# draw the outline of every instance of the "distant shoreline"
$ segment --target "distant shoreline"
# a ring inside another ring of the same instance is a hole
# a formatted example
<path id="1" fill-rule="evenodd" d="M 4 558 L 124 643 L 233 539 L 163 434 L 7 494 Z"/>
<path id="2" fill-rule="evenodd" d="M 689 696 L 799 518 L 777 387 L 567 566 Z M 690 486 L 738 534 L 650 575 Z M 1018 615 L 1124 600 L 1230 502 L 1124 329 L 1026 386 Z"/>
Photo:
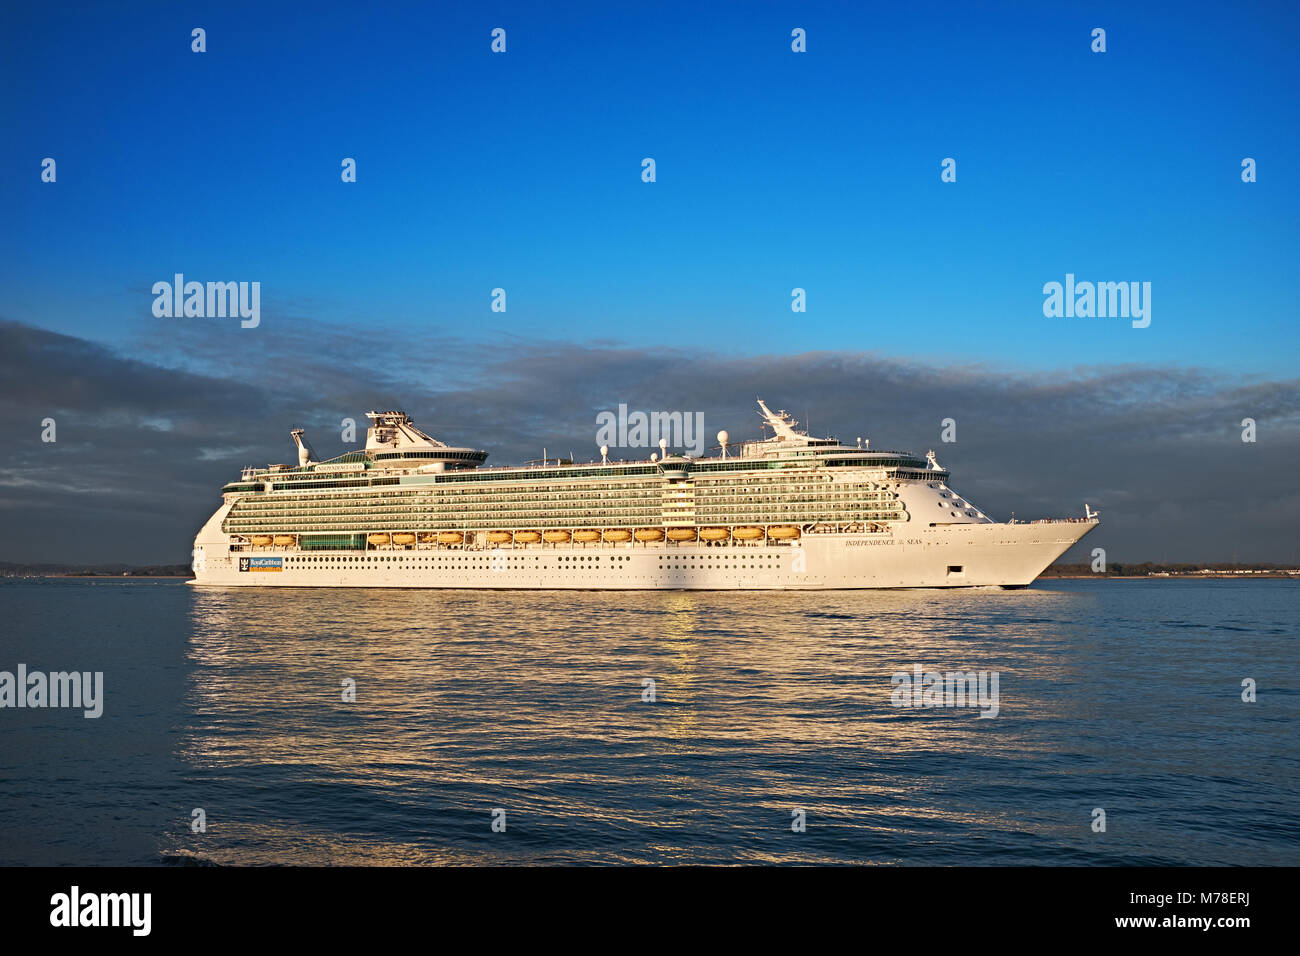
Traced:
<path id="1" fill-rule="evenodd" d="M 66 572 L 33 572 L 29 573 L 8 573 L 0 574 L 0 579 L 8 578 L 21 579 L 43 578 L 48 579 L 94 579 L 117 580 L 124 579 L 178 579 L 189 580 L 195 577 L 192 573 L 186 574 L 142 574 Z"/>
<path id="2" fill-rule="evenodd" d="M 181 574 L 132 574 L 128 573 L 122 574 L 72 572 L 59 574 L 37 575 L 47 577 L 70 578 L 109 578 L 118 579 L 122 578 L 153 579 L 192 579 L 196 576 L 191 573 Z"/>
<path id="3" fill-rule="evenodd" d="M 1300 579 L 1300 565 L 1277 562 L 1142 562 L 1107 560 L 1102 571 L 1097 571 L 1091 562 L 1057 562 L 1045 568 L 1036 580 L 1062 580 L 1105 579 L 1130 580 L 1170 579 L 1188 580 L 1207 579 L 1225 580 L 1246 579 Z M 145 564 L 133 565 L 125 563 L 76 564 L 61 562 L 0 562 L 0 577 L 113 579 L 138 578 L 162 580 L 175 579 L 193 579 L 195 575 L 188 564 Z"/>
<path id="4" fill-rule="evenodd" d="M 1300 580 L 1300 570 L 1173 572 L 1159 571 L 1135 574 L 1061 572 L 1053 573 L 1049 567 L 1035 581 L 1066 580 L 1253 580 L 1264 579 L 1283 580 L 1287 579 Z M 195 577 L 192 572 L 150 573 L 99 571 L 45 571 L 33 570 L 26 572 L 0 571 L 0 578 L 28 579 L 159 580 L 191 580 Z"/>

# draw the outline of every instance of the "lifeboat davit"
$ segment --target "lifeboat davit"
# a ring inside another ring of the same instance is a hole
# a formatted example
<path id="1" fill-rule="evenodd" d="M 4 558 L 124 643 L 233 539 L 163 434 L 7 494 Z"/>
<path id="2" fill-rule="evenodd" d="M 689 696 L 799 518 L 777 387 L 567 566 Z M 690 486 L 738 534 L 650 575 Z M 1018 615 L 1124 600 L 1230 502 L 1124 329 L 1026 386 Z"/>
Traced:
<path id="1" fill-rule="evenodd" d="M 583 529 L 574 532 L 573 539 L 578 542 L 585 543 L 599 541 L 601 536 L 600 531 L 589 529 Z"/>
<path id="2" fill-rule="evenodd" d="M 566 530 L 548 530 L 543 533 L 543 539 L 549 543 L 567 543 L 571 538 L 570 532 Z"/>
<path id="3" fill-rule="evenodd" d="M 604 540 L 611 543 L 618 542 L 627 542 L 632 536 L 630 532 L 624 529 L 611 529 L 604 532 Z"/>
<path id="4" fill-rule="evenodd" d="M 768 533 L 769 537 L 782 540 L 796 539 L 800 537 L 800 529 L 796 526 L 773 526 L 768 529 Z"/>
<path id="5" fill-rule="evenodd" d="M 733 535 L 736 539 L 743 540 L 755 540 L 763 536 L 763 529 L 755 527 L 738 527 L 733 531 Z"/>
<path id="6" fill-rule="evenodd" d="M 635 531 L 634 536 L 637 541 L 647 542 L 652 541 L 659 541 L 663 539 L 664 533 L 661 529 L 655 528 L 639 529 Z"/>
<path id="7" fill-rule="evenodd" d="M 367 536 L 368 543 L 375 546 L 386 545 L 390 543 L 390 538 L 388 534 L 384 533 L 373 533 Z"/>
<path id="8" fill-rule="evenodd" d="M 487 534 L 487 540 L 492 543 L 503 543 L 510 542 L 513 536 L 510 531 L 489 531 Z"/>
<path id="9" fill-rule="evenodd" d="M 439 544 L 448 545 L 460 544 L 464 539 L 464 535 L 460 532 L 440 532 L 437 537 Z"/>
<path id="10" fill-rule="evenodd" d="M 397 533 L 393 535 L 393 543 L 399 545 L 413 545 L 416 541 L 416 535 L 412 533 Z"/>
<path id="11" fill-rule="evenodd" d="M 702 528 L 699 533 L 700 538 L 707 541 L 725 540 L 731 533 L 725 528 Z"/>
<path id="12" fill-rule="evenodd" d="M 295 536 L 283 534 L 274 536 L 274 544 L 278 546 L 292 546 L 295 542 Z"/>
<path id="13" fill-rule="evenodd" d="M 667 535 L 668 539 L 675 542 L 688 541 L 696 540 L 697 536 L 695 529 L 691 528 L 674 528 L 667 531 Z"/>
<path id="14" fill-rule="evenodd" d="M 515 533 L 515 540 L 519 543 L 535 543 L 541 540 L 541 535 L 535 531 L 521 531 Z"/>
<path id="15" fill-rule="evenodd" d="M 256 546 L 268 546 L 272 544 L 273 540 L 272 535 L 253 535 L 251 538 L 252 544 Z"/>

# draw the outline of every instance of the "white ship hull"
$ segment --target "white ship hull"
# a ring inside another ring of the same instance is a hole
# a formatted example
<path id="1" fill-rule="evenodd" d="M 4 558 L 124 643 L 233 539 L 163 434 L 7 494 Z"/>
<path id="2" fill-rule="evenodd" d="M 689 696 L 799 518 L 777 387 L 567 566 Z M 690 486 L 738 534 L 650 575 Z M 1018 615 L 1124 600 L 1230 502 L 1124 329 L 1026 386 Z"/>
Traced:
<path id="1" fill-rule="evenodd" d="M 800 590 L 1025 586 L 1097 524 L 1096 519 L 1009 524 L 988 522 L 912 529 L 899 528 L 893 533 L 807 535 L 797 544 L 707 546 L 702 544 L 541 545 L 474 549 L 446 548 L 371 550 L 361 553 L 293 551 L 269 548 L 233 553 L 219 527 L 222 508 L 196 540 L 194 585 L 224 587 L 369 587 L 620 590 Z"/>

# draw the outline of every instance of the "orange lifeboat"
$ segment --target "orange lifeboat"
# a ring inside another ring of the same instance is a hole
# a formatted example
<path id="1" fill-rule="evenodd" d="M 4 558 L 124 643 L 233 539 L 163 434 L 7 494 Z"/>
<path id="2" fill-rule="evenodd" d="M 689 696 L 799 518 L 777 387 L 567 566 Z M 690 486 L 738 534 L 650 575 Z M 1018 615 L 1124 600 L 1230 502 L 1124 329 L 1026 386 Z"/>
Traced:
<path id="1" fill-rule="evenodd" d="M 662 529 L 656 528 L 647 528 L 645 529 L 639 529 L 634 532 L 634 536 L 637 541 L 645 542 L 658 541 L 662 540 L 664 536 Z"/>
<path id="2" fill-rule="evenodd" d="M 367 536 L 367 541 L 374 546 L 382 546 L 390 543 L 390 536 L 385 533 L 373 533 Z"/>
<path id="3" fill-rule="evenodd" d="M 506 543 L 511 541 L 513 536 L 510 531 L 489 531 L 487 534 L 487 540 L 491 543 Z"/>
<path id="4" fill-rule="evenodd" d="M 667 531 L 667 535 L 668 539 L 675 542 L 691 541 L 696 540 L 697 536 L 696 530 L 692 528 L 674 528 Z"/>
<path id="5" fill-rule="evenodd" d="M 727 528 L 718 528 L 702 528 L 699 534 L 700 538 L 707 541 L 712 541 L 723 540 L 729 537 L 730 533 Z"/>
<path id="6" fill-rule="evenodd" d="M 769 537 L 781 540 L 788 540 L 800 538 L 800 529 L 796 526 L 773 526 L 768 529 L 768 533 Z"/>
<path id="7" fill-rule="evenodd" d="M 571 537 L 570 532 L 566 530 L 548 530 L 543 533 L 543 539 L 549 543 L 566 543 L 570 541 Z"/>
<path id="8" fill-rule="evenodd" d="M 464 535 L 460 532 L 442 532 L 438 534 L 438 543 L 445 545 L 461 544 L 464 539 Z"/>
<path id="9" fill-rule="evenodd" d="M 755 527 L 738 527 L 733 532 L 733 537 L 739 540 L 755 540 L 763 537 L 763 529 Z"/>
<path id="10" fill-rule="evenodd" d="M 604 540 L 611 543 L 624 542 L 628 541 L 632 536 L 630 532 L 624 529 L 612 529 L 604 531 Z"/>
<path id="11" fill-rule="evenodd" d="M 281 534 L 274 536 L 274 544 L 283 547 L 294 545 L 296 539 L 293 535 Z"/>
<path id="12" fill-rule="evenodd" d="M 599 541 L 601 536 L 600 531 L 589 529 L 583 529 L 574 532 L 573 537 L 574 540 L 581 543 L 587 543 Z"/>
<path id="13" fill-rule="evenodd" d="M 515 533 L 515 541 L 518 543 L 535 543 L 541 540 L 541 535 L 535 531 L 521 531 Z"/>
<path id="14" fill-rule="evenodd" d="M 256 546 L 268 546 L 272 544 L 274 538 L 270 535 L 251 535 L 251 543 Z"/>
<path id="15" fill-rule="evenodd" d="M 393 543 L 399 545 L 413 545 L 416 541 L 416 535 L 412 533 L 397 533 L 393 535 Z"/>

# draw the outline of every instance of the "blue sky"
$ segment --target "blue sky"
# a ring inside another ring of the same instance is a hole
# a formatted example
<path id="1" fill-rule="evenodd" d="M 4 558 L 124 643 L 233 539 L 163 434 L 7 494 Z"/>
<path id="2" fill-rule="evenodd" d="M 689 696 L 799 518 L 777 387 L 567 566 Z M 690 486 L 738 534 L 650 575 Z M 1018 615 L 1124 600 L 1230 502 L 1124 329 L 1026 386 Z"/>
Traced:
<path id="1" fill-rule="evenodd" d="M 7 93 L 0 117 L 0 296 L 5 318 L 133 350 L 143 338 L 165 342 L 175 321 L 152 318 L 150 285 L 179 271 L 194 279 L 261 281 L 264 323 L 327 322 L 363 335 L 411 329 L 488 344 L 528 339 L 757 354 L 850 351 L 1029 370 L 1124 363 L 1204 367 L 1242 375 L 1291 376 L 1297 362 L 1297 138 L 1297 9 L 1293 4 L 1078 4 L 804 5 L 595 4 L 330 6 L 165 4 L 6 9 L 0 75 Z M 1124 319 L 1045 319 L 1041 286 L 1070 272 L 1082 279 L 1152 282 L 1152 327 L 1134 331 Z M 258 334 L 229 324 L 227 360 L 236 361 Z M 489 52 L 491 28 L 507 29 L 507 54 Z M 357 158 L 358 183 L 340 182 L 341 158 Z M 59 181 L 40 183 L 40 160 L 55 157 Z M 508 312 L 490 312 L 490 289 L 507 289 Z M 808 313 L 790 312 L 790 290 L 807 289 Z M 208 53 L 190 52 L 192 27 L 206 28 Z M 940 160 L 957 159 L 957 183 L 940 183 Z M 808 53 L 790 52 L 792 28 L 807 29 Z M 1090 30 L 1107 29 L 1107 53 L 1090 52 Z M 1240 161 L 1257 160 L 1259 182 L 1241 183 Z M 656 159 L 657 183 L 640 182 L 641 159 Z"/>
<path id="2" fill-rule="evenodd" d="M 1118 560 L 1295 560 L 1300 452 L 1297 302 L 1300 8 L 1293 4 L 776 4 L 311 5 L 174 3 L 4 8 L 0 28 L 0 559 L 183 561 L 221 486 L 244 465 L 286 459 L 288 426 L 306 425 L 322 454 L 341 453 L 340 422 L 377 406 L 404 408 L 436 436 L 490 450 L 495 465 L 536 458 L 544 447 L 595 455 L 594 413 L 617 407 L 700 411 L 708 429 L 753 436 L 756 393 L 828 433 L 916 451 L 938 447 L 960 490 L 997 519 L 1077 515 L 1087 501 L 1107 516 L 1091 542 Z M 154 318 L 152 285 L 180 271 L 190 280 L 261 282 L 261 326 L 243 330 L 236 319 Z M 1135 330 L 1125 318 L 1045 318 L 1042 287 L 1070 274 L 1084 281 L 1151 282 L 1151 327 Z M 942 420 L 959 420 L 959 442 L 940 445 Z M 58 443 L 39 440 L 45 417 L 58 419 Z M 42 158 L 57 160 L 57 182 L 40 182 Z M 357 159 L 358 182 L 340 181 L 343 158 Z M 1258 182 L 1241 182 L 1242 158 L 1257 160 Z M 191 53 L 192 28 L 206 29 L 207 53 Z M 507 30 L 507 53 L 490 52 L 494 27 Z M 806 289 L 808 312 L 790 311 L 793 288 Z M 642 158 L 656 159 L 657 182 L 641 182 Z M 943 158 L 957 160 L 957 182 L 940 181 Z M 806 30 L 808 52 L 790 51 L 793 28 Z M 1243 419 L 1258 420 L 1258 442 L 1242 442 Z M 1093 28 L 1107 30 L 1107 52 L 1091 52 Z M 490 311 L 495 287 L 506 289 L 508 311 Z"/>

